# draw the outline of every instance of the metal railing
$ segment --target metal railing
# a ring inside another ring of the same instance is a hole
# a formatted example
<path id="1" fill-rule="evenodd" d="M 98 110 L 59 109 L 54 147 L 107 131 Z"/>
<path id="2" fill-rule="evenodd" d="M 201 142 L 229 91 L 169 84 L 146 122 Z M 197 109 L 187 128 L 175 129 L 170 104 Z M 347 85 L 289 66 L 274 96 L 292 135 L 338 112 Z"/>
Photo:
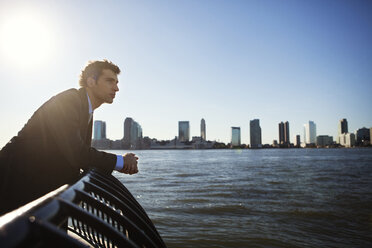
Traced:
<path id="1" fill-rule="evenodd" d="M 83 175 L 81 179 L 71 186 L 66 185 L 18 209 L 0 217 L 0 247 L 6 247 L 131 247 L 166 247 L 166 246 L 146 212 L 122 183 L 114 177 L 92 170 Z"/>

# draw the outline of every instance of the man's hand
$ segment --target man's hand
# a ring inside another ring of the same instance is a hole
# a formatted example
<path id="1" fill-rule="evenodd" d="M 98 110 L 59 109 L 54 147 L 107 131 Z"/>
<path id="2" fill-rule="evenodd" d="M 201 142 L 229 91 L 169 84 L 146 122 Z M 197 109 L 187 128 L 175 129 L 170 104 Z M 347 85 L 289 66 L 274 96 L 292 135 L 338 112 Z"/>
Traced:
<path id="1" fill-rule="evenodd" d="M 138 172 L 138 165 L 137 167 L 138 162 L 138 158 L 135 154 L 131 153 L 127 153 L 123 156 L 124 160 L 124 164 L 123 169 L 119 172 L 132 175 Z"/>

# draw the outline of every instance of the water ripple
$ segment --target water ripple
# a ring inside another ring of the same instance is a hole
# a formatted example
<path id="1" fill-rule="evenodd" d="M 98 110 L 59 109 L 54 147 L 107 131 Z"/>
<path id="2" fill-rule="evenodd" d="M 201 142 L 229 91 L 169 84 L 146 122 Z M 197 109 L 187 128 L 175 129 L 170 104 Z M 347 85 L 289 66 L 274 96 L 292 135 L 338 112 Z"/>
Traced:
<path id="1" fill-rule="evenodd" d="M 238 153 L 233 150 L 140 151 L 136 152 L 140 159 L 140 171 L 138 175 L 130 176 L 114 173 L 137 198 L 154 222 L 169 247 L 372 247 L 372 153 L 370 149 L 270 149 L 268 150 L 242 150 Z"/>

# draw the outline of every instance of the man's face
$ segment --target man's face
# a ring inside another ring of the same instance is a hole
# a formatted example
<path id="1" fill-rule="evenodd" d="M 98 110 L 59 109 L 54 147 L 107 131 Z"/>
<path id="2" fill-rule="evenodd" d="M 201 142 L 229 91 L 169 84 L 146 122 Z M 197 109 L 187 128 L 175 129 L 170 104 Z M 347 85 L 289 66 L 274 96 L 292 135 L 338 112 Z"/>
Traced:
<path id="1" fill-rule="evenodd" d="M 114 71 L 105 68 L 100 76 L 96 81 L 96 84 L 91 88 L 93 92 L 94 96 L 99 102 L 104 103 L 112 103 L 114 98 L 117 91 L 119 91 L 117 74 L 113 72 Z"/>

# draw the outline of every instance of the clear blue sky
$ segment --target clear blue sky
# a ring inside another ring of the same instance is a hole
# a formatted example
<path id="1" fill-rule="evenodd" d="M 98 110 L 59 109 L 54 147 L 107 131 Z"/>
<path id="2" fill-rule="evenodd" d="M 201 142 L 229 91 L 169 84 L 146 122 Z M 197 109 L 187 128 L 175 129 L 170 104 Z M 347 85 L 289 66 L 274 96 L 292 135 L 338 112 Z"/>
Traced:
<path id="1" fill-rule="evenodd" d="M 260 119 L 263 142 L 269 143 L 278 138 L 278 122 L 289 121 L 291 141 L 296 134 L 303 134 L 303 124 L 310 120 L 317 124 L 317 134 L 336 136 L 339 118 L 348 118 L 350 132 L 362 127 L 372 127 L 372 1 L 289 1 L 274 0 L 240 1 L 84 1 L 40 1 L 0 1 L 0 114 L 1 118 L 0 147 L 6 144 L 22 127 L 35 110 L 52 96 L 68 88 L 78 88 L 78 75 L 88 60 L 107 58 L 120 66 L 123 72 L 119 77 L 120 91 L 112 105 L 104 105 L 95 112 L 95 120 L 106 120 L 108 138 L 115 140 L 123 138 L 123 122 L 126 117 L 132 117 L 142 125 L 144 135 L 160 139 L 171 139 L 178 134 L 178 120 L 190 120 L 192 137 L 200 135 L 200 118 L 206 119 L 208 139 L 230 142 L 231 126 L 240 126 L 242 131 L 242 143 L 249 143 L 249 121 L 256 118 Z"/>

